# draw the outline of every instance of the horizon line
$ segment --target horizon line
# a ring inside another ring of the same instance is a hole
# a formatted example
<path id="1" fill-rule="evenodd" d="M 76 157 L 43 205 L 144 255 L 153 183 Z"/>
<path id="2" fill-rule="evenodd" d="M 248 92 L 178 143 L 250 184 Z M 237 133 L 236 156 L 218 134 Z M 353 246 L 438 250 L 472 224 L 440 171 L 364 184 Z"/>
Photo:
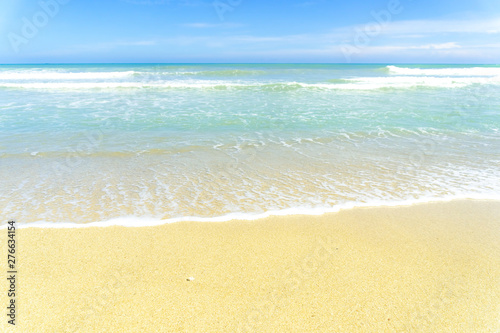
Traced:
<path id="1" fill-rule="evenodd" d="M 32 63 L 0 63 L 0 66 L 9 65 L 119 65 L 117 64 L 126 65 L 151 65 L 155 64 L 168 65 L 233 65 L 307 65 L 487 65 L 500 66 L 500 63 L 459 63 L 455 62 L 445 63 L 440 63 L 424 62 L 420 63 L 414 62 L 361 62 L 357 63 L 333 62 L 34 62 Z"/>

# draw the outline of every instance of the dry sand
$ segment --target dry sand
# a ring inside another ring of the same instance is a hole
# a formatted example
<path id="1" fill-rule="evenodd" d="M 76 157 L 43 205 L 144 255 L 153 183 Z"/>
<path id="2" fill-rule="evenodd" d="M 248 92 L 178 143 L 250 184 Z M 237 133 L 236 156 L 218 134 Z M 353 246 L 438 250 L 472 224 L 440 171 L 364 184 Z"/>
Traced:
<path id="1" fill-rule="evenodd" d="M 274 217 L 261 220 L 212 223 L 183 222 L 156 227 L 131 228 L 117 227 L 74 229 L 44 229 L 30 228 L 18 230 L 19 273 L 18 322 L 16 332 L 351 332 L 500 332 L 500 201 L 457 201 L 392 208 L 359 208 L 321 216 L 298 216 Z M 4 313 L 0 331 L 11 331 Z M 2 253 L 6 253 L 5 236 L 7 232 L 1 229 Z M 7 304 L 6 292 L 2 291 L 2 304 Z M 2 289 L 7 290 L 5 278 Z"/>

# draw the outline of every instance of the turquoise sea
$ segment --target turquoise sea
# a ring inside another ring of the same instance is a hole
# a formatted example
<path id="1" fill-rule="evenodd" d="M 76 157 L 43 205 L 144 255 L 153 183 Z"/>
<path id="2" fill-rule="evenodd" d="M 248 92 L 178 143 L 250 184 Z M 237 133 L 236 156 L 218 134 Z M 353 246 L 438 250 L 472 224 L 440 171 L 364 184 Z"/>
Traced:
<path id="1" fill-rule="evenodd" d="M 79 64 L 75 65 L 0 65 L 0 214 L 4 225 L 8 219 L 16 219 L 20 224 L 67 225 L 95 223 L 102 224 L 145 225 L 186 219 L 219 220 L 237 217 L 250 218 L 272 214 L 314 214 L 362 205 L 393 205 L 457 198 L 500 199 L 500 66 L 462 65 L 312 64 Z"/>

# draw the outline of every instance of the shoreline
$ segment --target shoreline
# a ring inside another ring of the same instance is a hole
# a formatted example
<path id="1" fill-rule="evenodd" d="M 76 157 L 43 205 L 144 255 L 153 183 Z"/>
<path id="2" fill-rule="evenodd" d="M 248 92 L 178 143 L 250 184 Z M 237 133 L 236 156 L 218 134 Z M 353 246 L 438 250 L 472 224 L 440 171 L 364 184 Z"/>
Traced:
<path id="1" fill-rule="evenodd" d="M 371 208 L 375 209 L 380 208 L 389 208 L 408 207 L 429 204 L 463 201 L 494 202 L 500 202 L 500 196 L 496 197 L 486 196 L 454 196 L 439 198 L 430 198 L 410 199 L 398 201 L 382 201 L 378 202 L 374 201 L 366 203 L 352 202 L 337 205 L 330 208 L 288 208 L 280 210 L 272 210 L 262 213 L 230 213 L 226 215 L 214 217 L 201 217 L 193 216 L 179 217 L 164 219 L 149 217 L 141 217 L 129 216 L 114 218 L 103 221 L 99 221 L 83 223 L 67 222 L 33 222 L 17 224 L 17 229 L 34 228 L 60 229 L 85 228 L 92 228 L 123 227 L 132 228 L 153 227 L 182 222 L 219 223 L 235 221 L 254 221 L 263 219 L 276 217 L 311 216 L 321 216 L 327 214 L 334 214 L 355 209 Z M 7 228 L 7 224 L 0 225 L 0 230 Z M 140 224 L 136 224 L 139 220 Z"/>
<path id="2" fill-rule="evenodd" d="M 460 200 L 399 207 L 359 208 L 316 216 L 276 216 L 254 221 L 234 221 L 219 223 L 183 222 L 140 228 L 112 227 L 69 230 L 62 228 L 24 228 L 17 231 L 19 264 L 18 330 L 43 332 L 68 331 L 135 332 L 139 331 L 224 332 L 320 332 L 349 331 L 496 332 L 500 326 L 500 202 L 490 201 Z M 14 331 L 1 322 L 0 330 Z M 4 305 L 8 298 L 2 292 L 1 300 Z M 3 245 L 7 232 L 0 232 Z"/>

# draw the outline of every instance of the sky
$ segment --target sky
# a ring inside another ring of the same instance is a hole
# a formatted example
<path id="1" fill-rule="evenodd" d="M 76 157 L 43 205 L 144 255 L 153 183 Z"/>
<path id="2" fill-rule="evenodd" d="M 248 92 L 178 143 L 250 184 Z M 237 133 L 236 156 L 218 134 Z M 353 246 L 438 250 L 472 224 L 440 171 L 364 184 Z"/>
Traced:
<path id="1" fill-rule="evenodd" d="M 0 63 L 272 63 L 441 63 L 500 64 L 500 0 L 353 0 L 349 1 L 307 0 L 43 0 L 17 0 L 0 2 Z"/>

